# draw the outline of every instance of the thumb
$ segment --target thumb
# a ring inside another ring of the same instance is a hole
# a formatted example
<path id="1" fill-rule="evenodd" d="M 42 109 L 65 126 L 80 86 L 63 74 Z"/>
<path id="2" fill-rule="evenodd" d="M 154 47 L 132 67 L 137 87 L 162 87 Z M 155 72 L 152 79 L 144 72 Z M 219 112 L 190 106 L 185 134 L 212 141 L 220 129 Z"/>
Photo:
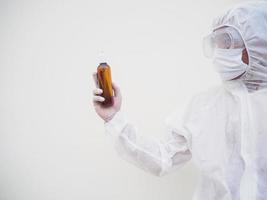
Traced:
<path id="1" fill-rule="evenodd" d="M 118 85 L 116 83 L 112 82 L 112 86 L 114 91 L 114 96 L 117 97 L 121 97 L 121 94 L 120 89 Z"/>

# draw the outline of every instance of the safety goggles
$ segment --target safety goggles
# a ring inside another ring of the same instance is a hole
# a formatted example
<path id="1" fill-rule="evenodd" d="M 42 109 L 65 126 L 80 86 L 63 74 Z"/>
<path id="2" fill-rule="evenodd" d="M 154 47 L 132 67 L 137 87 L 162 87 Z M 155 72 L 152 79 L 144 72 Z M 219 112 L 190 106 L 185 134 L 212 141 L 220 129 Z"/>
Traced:
<path id="1" fill-rule="evenodd" d="M 203 38 L 203 51 L 205 56 L 209 58 L 213 57 L 214 52 L 216 48 L 225 49 L 244 48 L 245 48 L 245 46 L 242 38 L 238 31 L 235 28 L 231 27 L 223 27 L 221 28 L 216 30 L 207 36 Z"/>

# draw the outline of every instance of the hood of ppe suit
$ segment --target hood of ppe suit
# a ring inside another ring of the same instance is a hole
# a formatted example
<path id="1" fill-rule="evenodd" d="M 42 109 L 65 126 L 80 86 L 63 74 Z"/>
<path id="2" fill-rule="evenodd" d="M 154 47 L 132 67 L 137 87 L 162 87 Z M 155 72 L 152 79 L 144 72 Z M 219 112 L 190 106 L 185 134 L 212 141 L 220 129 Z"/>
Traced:
<path id="1" fill-rule="evenodd" d="M 230 26 L 234 28 L 239 32 L 242 37 L 246 47 L 248 53 L 249 59 L 249 66 L 243 76 L 240 78 L 247 88 L 249 92 L 253 92 L 267 87 L 267 1 L 260 1 L 256 2 L 249 2 L 235 7 L 229 10 L 224 14 L 216 18 L 213 22 L 212 29 L 214 30 L 218 28 L 226 26 Z"/>

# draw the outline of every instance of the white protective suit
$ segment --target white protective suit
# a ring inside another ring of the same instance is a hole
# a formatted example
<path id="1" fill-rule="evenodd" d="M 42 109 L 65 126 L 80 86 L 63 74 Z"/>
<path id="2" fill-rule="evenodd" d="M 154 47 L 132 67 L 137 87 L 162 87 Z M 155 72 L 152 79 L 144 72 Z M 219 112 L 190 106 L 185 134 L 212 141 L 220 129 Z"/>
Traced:
<path id="1" fill-rule="evenodd" d="M 222 86 L 212 88 L 206 92 L 196 95 L 189 104 L 182 118 L 178 116 L 182 113 L 175 113 L 166 120 L 168 131 L 164 140 L 158 140 L 147 138 L 137 133 L 136 128 L 126 119 L 120 110 L 113 119 L 105 124 L 106 134 L 113 138 L 115 148 L 121 157 L 141 168 L 158 176 L 164 175 L 176 170 L 192 158 L 194 162 L 201 171 L 201 181 L 192 199 L 197 200 L 267 200 L 267 74 L 267 2 L 259 1 L 238 5 L 213 21 L 213 29 L 224 26 L 232 26 L 239 31 L 245 43 L 249 57 L 249 66 L 245 74 L 240 79 L 231 81 L 223 81 Z"/>

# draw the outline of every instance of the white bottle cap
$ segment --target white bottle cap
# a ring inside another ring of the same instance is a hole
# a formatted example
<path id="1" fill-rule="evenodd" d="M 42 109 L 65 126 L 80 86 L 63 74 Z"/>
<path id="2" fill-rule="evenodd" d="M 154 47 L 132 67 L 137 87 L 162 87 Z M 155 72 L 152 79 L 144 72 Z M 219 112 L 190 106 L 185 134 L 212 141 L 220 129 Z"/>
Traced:
<path id="1" fill-rule="evenodd" d="M 99 58 L 98 59 L 99 63 L 107 63 L 107 58 L 103 50 L 102 49 L 99 53 Z"/>

